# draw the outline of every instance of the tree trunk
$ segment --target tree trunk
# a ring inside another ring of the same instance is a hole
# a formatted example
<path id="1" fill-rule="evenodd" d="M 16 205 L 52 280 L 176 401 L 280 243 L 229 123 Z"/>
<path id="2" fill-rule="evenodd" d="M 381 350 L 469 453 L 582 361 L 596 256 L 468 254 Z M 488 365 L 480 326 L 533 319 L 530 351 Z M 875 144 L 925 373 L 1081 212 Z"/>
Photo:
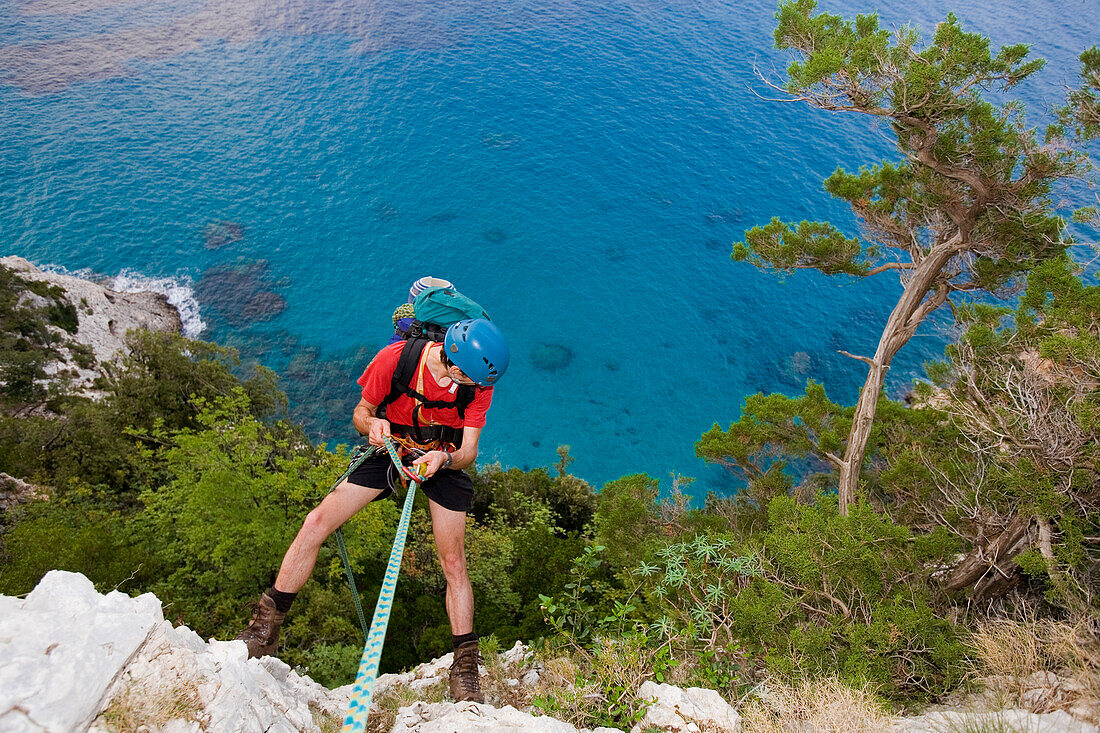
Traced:
<path id="1" fill-rule="evenodd" d="M 847 516 L 849 506 L 854 500 L 866 448 L 886 374 L 896 353 L 906 344 L 925 317 L 943 303 L 948 293 L 943 270 L 948 263 L 961 249 L 961 237 L 956 235 L 947 241 L 932 248 L 914 270 L 884 328 L 874 358 L 867 360 L 870 368 L 857 405 L 844 456 L 839 466 L 840 470 L 838 495 L 840 515 Z M 941 288 L 926 298 L 937 286 Z"/>
<path id="2" fill-rule="evenodd" d="M 944 579 L 944 586 L 950 590 L 960 590 L 974 585 L 973 596 L 974 600 L 981 600 L 1001 594 L 1019 579 L 1019 569 L 1014 559 L 1032 544 L 1029 530 L 1032 524 L 1031 517 L 1016 515 L 1001 532 L 983 547 L 974 548 Z"/>

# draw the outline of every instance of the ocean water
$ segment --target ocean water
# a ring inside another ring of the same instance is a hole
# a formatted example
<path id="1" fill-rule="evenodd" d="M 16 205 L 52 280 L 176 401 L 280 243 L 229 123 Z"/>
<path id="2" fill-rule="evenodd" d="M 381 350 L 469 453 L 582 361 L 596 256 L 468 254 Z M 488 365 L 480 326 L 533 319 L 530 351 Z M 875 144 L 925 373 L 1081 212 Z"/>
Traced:
<path id="1" fill-rule="evenodd" d="M 281 372 L 299 417 L 323 441 L 348 442 L 358 374 L 389 335 L 390 314 L 420 275 L 446 277 L 489 310 L 512 344 L 511 368 L 500 383 L 482 440 L 482 458 L 521 467 L 552 465 L 559 445 L 570 444 L 574 472 L 598 485 L 642 470 L 668 484 L 673 473 L 696 478 L 692 493 L 735 491 L 737 479 L 694 458 L 693 443 L 709 426 L 737 420 L 744 396 L 758 391 L 799 393 L 808 377 L 823 381 L 833 399 L 853 402 L 865 372 L 837 349 L 869 354 L 900 287 L 889 273 L 866 281 L 799 273 L 781 279 L 729 260 L 730 247 L 745 229 L 773 217 L 829 219 L 854 232 L 851 214 L 822 191 L 821 180 L 834 170 L 896 157 L 888 133 L 869 120 L 778 102 L 759 76 L 779 80 L 787 59 L 772 47 L 774 3 L 766 2 L 399 2 L 351 0 L 217 3 L 188 0 L 28 0 L 0 2 L 0 230 L 4 251 L 42 264 L 116 277 L 120 288 L 148 282 L 184 305 L 191 334 L 238 346 L 247 362 L 265 363 Z M 888 26 L 911 21 L 927 34 L 950 11 L 998 44 L 1028 42 L 1049 66 L 1015 93 L 1039 124 L 1075 81 L 1079 51 L 1097 42 L 1097 0 L 858 2 L 833 0 L 820 6 L 844 14 L 877 10 Z M 950 316 L 941 312 L 922 328 L 896 360 L 887 389 L 899 395 L 949 338 Z"/>

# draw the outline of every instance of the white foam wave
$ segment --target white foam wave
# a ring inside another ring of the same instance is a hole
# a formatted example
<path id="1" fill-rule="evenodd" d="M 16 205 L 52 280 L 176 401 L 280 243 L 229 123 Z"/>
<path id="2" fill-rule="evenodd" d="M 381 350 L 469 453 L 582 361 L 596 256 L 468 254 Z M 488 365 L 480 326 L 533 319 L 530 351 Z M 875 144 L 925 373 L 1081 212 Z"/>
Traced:
<path id="1" fill-rule="evenodd" d="M 184 275 L 173 277 L 149 277 L 130 269 L 125 269 L 113 277 L 105 277 L 87 268 L 70 270 L 58 264 L 37 265 L 44 271 L 91 281 L 118 292 L 137 292 L 148 291 L 160 293 L 166 296 L 168 303 L 176 308 L 180 315 L 183 335 L 188 338 L 197 338 L 206 328 L 205 322 L 201 319 L 199 304 L 192 289 L 190 278 Z"/>
<path id="2" fill-rule="evenodd" d="M 120 292 L 133 292 L 150 291 L 160 293 L 166 296 L 169 303 L 179 311 L 182 324 L 182 334 L 188 338 L 196 338 L 207 326 L 201 318 L 199 304 L 195 296 L 190 279 L 184 276 L 170 277 L 149 277 L 130 269 L 124 269 L 116 276 L 108 281 L 107 287 Z"/>

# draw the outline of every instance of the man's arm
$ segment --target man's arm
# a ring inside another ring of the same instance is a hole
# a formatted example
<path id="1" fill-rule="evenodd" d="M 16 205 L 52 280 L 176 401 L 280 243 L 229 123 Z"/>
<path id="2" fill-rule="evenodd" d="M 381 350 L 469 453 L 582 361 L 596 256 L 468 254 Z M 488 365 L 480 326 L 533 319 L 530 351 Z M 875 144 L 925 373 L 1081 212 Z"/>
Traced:
<path id="1" fill-rule="evenodd" d="M 373 445 L 383 446 L 383 437 L 391 435 L 391 430 L 389 421 L 375 415 L 378 406 L 372 404 L 361 398 L 353 413 L 353 425 L 360 434 L 368 437 L 368 442 Z"/>
<path id="2" fill-rule="evenodd" d="M 452 462 L 449 468 L 455 469 L 459 469 L 467 467 L 473 464 L 476 460 L 478 453 L 478 446 L 480 435 L 482 429 L 473 427 L 464 427 L 461 447 L 456 451 L 451 454 Z"/>

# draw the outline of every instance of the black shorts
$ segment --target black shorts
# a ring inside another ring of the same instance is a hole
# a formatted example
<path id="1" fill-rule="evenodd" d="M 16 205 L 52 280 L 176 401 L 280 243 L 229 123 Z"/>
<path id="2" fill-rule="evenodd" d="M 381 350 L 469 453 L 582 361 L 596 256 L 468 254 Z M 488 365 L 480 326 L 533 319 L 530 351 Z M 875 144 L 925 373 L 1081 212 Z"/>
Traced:
<path id="1" fill-rule="evenodd" d="M 471 478 L 461 470 L 449 469 L 442 469 L 419 485 L 421 490 L 433 501 L 447 509 L 460 512 L 467 512 L 472 507 L 473 487 Z M 368 488 L 384 490 L 375 500 L 386 498 L 391 495 L 398 481 L 398 472 L 387 452 L 380 449 L 354 469 L 347 479 L 348 483 Z"/>

